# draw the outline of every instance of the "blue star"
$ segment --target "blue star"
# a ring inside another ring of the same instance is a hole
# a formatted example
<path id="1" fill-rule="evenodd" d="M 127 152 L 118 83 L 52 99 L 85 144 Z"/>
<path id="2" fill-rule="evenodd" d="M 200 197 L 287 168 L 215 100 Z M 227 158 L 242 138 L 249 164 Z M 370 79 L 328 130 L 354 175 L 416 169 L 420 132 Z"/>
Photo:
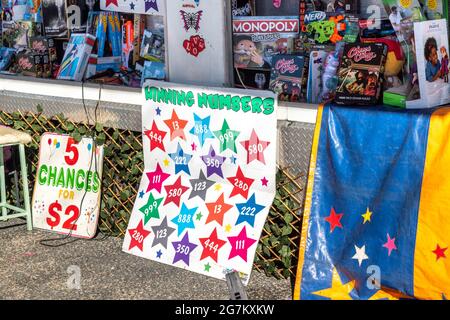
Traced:
<path id="1" fill-rule="evenodd" d="M 131 2 L 130 5 L 130 10 L 134 10 L 135 8 L 135 4 Z"/>
<path id="2" fill-rule="evenodd" d="M 139 194 L 139 198 L 143 198 L 145 194 L 145 192 L 144 191 L 140 191 Z"/>
<path id="3" fill-rule="evenodd" d="M 233 154 L 230 158 L 230 160 L 232 164 L 236 164 L 236 161 L 237 159 Z"/>
<path id="4" fill-rule="evenodd" d="M 157 258 L 161 258 L 162 254 L 161 250 L 158 250 L 157 253 Z"/>
<path id="5" fill-rule="evenodd" d="M 175 153 L 169 154 L 170 158 L 174 161 L 175 165 L 175 174 L 179 173 L 179 172 L 183 171 L 188 174 L 190 174 L 189 165 L 189 163 L 193 155 L 185 153 L 182 149 L 180 143 L 178 143 L 178 145 L 177 149 Z"/>
<path id="6" fill-rule="evenodd" d="M 255 220 L 255 216 L 265 208 L 266 207 L 255 203 L 255 194 L 253 194 L 248 200 L 246 203 L 235 204 L 239 212 L 239 216 L 236 222 L 236 226 L 237 225 L 241 223 L 246 222 L 252 227 L 254 227 Z"/>
<path id="7" fill-rule="evenodd" d="M 161 109 L 158 107 L 157 106 L 156 113 L 159 117 L 161 114 Z"/>
<path id="8" fill-rule="evenodd" d="M 203 119 L 202 119 L 194 113 L 194 120 L 195 122 L 194 127 L 188 132 L 193 135 L 198 137 L 200 144 L 202 148 L 204 144 L 206 139 L 211 138 L 209 139 L 213 139 L 215 138 L 211 131 L 209 127 L 210 123 L 211 117 L 209 116 Z"/>
<path id="9" fill-rule="evenodd" d="M 190 209 L 183 203 L 179 214 L 174 218 L 171 221 L 178 226 L 178 236 L 180 236 L 185 229 L 189 228 L 193 229 L 195 228 L 194 221 L 194 216 L 198 208 L 199 207 L 195 207 L 191 209 Z"/>

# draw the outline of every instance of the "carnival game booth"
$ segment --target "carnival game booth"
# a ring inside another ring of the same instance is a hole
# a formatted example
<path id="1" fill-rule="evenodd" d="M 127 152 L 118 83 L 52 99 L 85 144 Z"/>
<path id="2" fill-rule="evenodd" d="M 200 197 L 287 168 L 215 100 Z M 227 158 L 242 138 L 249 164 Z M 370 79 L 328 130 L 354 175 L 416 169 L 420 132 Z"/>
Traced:
<path id="1" fill-rule="evenodd" d="M 354 159 L 340 152 L 335 139 L 324 142 L 323 137 L 348 132 L 347 121 L 371 123 L 370 117 L 402 118 L 405 124 L 386 133 L 384 150 L 398 150 L 388 140 L 399 131 L 418 130 L 417 120 L 439 118 L 439 113 L 403 109 L 436 107 L 448 103 L 448 1 L 311 1 L 307 0 L 209 1 L 57 1 L 2 2 L 1 93 L 1 122 L 32 134 L 33 144 L 27 149 L 35 193 L 31 204 L 35 226 L 69 236 L 93 238 L 98 227 L 101 232 L 125 237 L 123 251 L 222 279 L 229 271 L 238 270 L 243 283 L 248 282 L 252 266 L 274 276 L 296 278 L 295 297 L 309 299 L 336 298 L 366 299 L 392 297 L 440 298 L 447 295 L 444 288 L 414 279 L 405 284 L 374 276 L 372 288 L 360 290 L 370 258 L 384 266 L 385 257 L 373 257 L 379 241 L 377 232 L 367 243 L 351 233 L 337 255 L 348 257 L 348 261 L 329 257 L 321 280 L 304 272 L 317 250 L 304 242 L 329 233 L 334 236 L 346 225 L 340 209 L 365 214 L 363 227 L 368 227 L 380 208 L 381 198 L 392 200 L 390 194 L 367 197 L 365 208 L 348 208 L 343 205 L 361 193 L 373 194 L 386 186 L 377 184 L 372 191 L 350 183 L 349 199 L 336 196 L 320 214 L 310 203 L 321 207 L 330 192 L 327 188 L 315 190 L 318 147 L 326 143 L 321 157 L 342 165 L 351 159 L 365 168 L 367 164 L 355 145 L 342 141 Z M 402 255 L 396 230 L 380 230 L 389 236 L 379 247 L 387 243 L 388 258 L 399 254 L 397 263 L 408 262 L 423 271 L 419 255 L 429 258 L 425 248 L 415 247 Z M 326 177 L 346 184 L 360 175 L 345 176 L 354 168 L 345 166 Z M 439 235 L 436 239 L 437 261 L 445 267 L 445 239 Z M 372 140 L 380 126 L 361 134 L 360 145 Z M 434 288 L 433 294 L 423 295 L 417 287 Z M 410 176 L 400 167 L 398 183 Z M 215 218 L 217 207 L 231 209 Z M 312 225 L 313 213 L 322 224 Z M 403 213 L 422 217 L 412 209 Z M 397 276 L 387 266 L 388 278 Z M 415 240 L 404 236 L 405 246 Z M 425 229 L 425 235 L 434 234 L 434 229 Z M 168 215 L 167 206 L 178 215 Z M 325 243 L 336 241 L 326 236 Z M 65 213 L 70 221 L 61 218 Z"/>

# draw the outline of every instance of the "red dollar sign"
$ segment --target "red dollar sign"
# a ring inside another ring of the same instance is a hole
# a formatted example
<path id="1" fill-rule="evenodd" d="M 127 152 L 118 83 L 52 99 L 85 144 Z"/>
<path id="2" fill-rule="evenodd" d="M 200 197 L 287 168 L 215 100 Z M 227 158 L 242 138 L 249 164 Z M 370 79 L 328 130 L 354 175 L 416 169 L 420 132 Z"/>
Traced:
<path id="1" fill-rule="evenodd" d="M 62 211 L 62 207 L 60 203 L 57 202 L 59 201 L 54 201 L 49 207 L 48 211 L 50 215 L 52 218 L 47 218 L 46 221 L 47 223 L 51 228 L 52 229 L 58 225 L 59 225 L 61 219 L 58 211 Z M 52 217 L 53 218 L 55 219 L 53 221 Z"/>

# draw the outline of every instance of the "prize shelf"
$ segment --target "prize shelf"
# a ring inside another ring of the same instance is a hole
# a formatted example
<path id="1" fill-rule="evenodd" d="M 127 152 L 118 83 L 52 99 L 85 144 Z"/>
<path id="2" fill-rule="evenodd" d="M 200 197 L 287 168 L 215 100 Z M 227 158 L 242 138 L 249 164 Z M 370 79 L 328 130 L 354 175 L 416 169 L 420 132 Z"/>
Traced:
<path id="1" fill-rule="evenodd" d="M 35 106 L 39 103 L 39 96 L 43 96 L 67 99 L 77 99 L 81 101 L 82 97 L 82 88 L 81 83 L 69 81 L 18 76 L 0 75 L 0 91 L 3 96 L 11 92 L 26 95 L 30 97 L 36 96 Z M 107 85 L 103 85 L 101 93 L 101 101 L 103 102 L 124 105 L 133 108 L 140 112 L 140 107 L 142 100 L 140 89 L 120 86 Z M 309 123 L 315 124 L 316 119 L 317 109 L 317 105 L 302 103 L 298 103 L 280 102 L 277 116 L 279 120 Z M 85 100 L 98 101 L 99 89 L 100 85 L 95 83 L 86 83 L 84 86 L 84 96 Z M 2 109 L 1 102 L 0 103 L 0 109 Z M 34 106 L 29 107 L 34 108 Z"/>

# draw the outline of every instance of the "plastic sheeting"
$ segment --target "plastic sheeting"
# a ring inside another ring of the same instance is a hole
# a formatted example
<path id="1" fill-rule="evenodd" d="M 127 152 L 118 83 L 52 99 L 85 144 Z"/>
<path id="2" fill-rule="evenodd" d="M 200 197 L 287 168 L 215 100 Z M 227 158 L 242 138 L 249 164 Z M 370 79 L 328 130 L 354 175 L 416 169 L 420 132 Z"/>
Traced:
<path id="1" fill-rule="evenodd" d="M 450 127 L 450 108 L 442 108 L 438 110 L 410 111 L 380 108 L 353 108 L 330 105 L 319 109 L 312 150 L 303 222 L 299 261 L 294 295 L 294 299 L 395 299 L 399 298 L 444 299 L 450 296 L 450 231 L 450 149 L 448 138 Z"/>

